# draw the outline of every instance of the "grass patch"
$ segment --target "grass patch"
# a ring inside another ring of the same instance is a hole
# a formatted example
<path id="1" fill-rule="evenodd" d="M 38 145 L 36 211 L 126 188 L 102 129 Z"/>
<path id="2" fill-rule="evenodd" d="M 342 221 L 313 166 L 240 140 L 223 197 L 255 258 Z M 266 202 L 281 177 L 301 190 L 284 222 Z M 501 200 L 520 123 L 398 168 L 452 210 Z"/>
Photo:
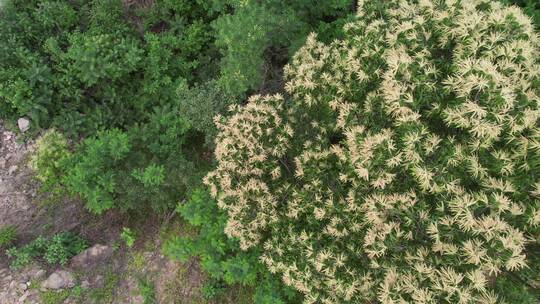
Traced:
<path id="1" fill-rule="evenodd" d="M 154 284 L 151 281 L 144 278 L 139 278 L 138 281 L 138 285 L 140 294 L 143 298 L 143 304 L 156 304 L 157 302 L 156 297 L 156 293 Z"/>
<path id="2" fill-rule="evenodd" d="M 9 225 L 1 228 L 0 229 L 0 248 L 6 248 L 8 247 L 16 240 L 17 236 L 17 230 L 15 226 Z"/>
<path id="3" fill-rule="evenodd" d="M 131 254 L 131 257 L 129 261 L 128 268 L 131 271 L 136 273 L 143 272 L 146 265 L 146 259 L 143 253 L 141 252 L 135 252 Z"/>
<path id="4" fill-rule="evenodd" d="M 94 302 L 92 303 L 97 303 L 104 304 L 113 303 L 115 289 L 120 279 L 119 275 L 112 271 L 108 271 L 105 276 L 105 285 L 101 288 L 92 289 L 88 291 L 88 298 Z"/>
<path id="5" fill-rule="evenodd" d="M 58 291 L 46 291 L 41 293 L 41 298 L 43 302 L 43 304 L 62 304 L 70 295 L 70 291 L 68 290 L 62 290 Z"/>

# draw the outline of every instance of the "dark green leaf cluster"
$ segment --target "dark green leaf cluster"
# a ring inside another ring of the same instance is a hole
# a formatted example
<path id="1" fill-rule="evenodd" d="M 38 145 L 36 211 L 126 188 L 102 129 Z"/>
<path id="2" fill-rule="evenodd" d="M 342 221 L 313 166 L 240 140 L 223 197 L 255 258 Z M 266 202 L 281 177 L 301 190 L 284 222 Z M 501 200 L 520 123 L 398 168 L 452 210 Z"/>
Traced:
<path id="1" fill-rule="evenodd" d="M 261 86 L 265 90 L 276 90 L 280 83 L 280 76 L 279 66 L 275 67 L 272 63 L 286 63 L 288 56 L 293 53 L 303 42 L 308 33 L 313 30 L 327 32 L 330 39 L 340 32 L 341 26 L 335 26 L 343 20 L 338 20 L 352 12 L 354 1 L 348 0 L 336 0 L 326 1 L 304 0 L 283 1 L 273 0 L 257 1 L 219 0 L 214 3 L 219 3 L 221 7 L 229 8 L 232 12 L 217 19 L 214 26 L 216 30 L 216 43 L 222 51 L 224 57 L 221 63 L 221 72 L 220 83 L 229 94 L 240 96 Z"/>
<path id="2" fill-rule="evenodd" d="M 173 112 L 160 109 L 152 114 L 148 123 L 138 125 L 127 131 L 115 129 L 100 132 L 94 137 L 88 138 L 76 150 L 67 164 L 64 182 L 71 193 L 82 197 L 91 211 L 99 213 L 114 207 L 124 210 L 133 209 L 146 210 L 148 206 L 158 210 L 169 207 L 178 200 L 189 180 L 186 176 L 189 172 L 193 172 L 193 164 L 184 157 L 182 152 L 189 126 L 180 116 Z"/>
<path id="3" fill-rule="evenodd" d="M 291 289 L 283 287 L 277 278 L 270 274 L 258 260 L 259 254 L 258 250 L 241 251 L 237 241 L 227 237 L 224 232 L 227 218 L 225 213 L 217 207 L 216 201 L 204 190 L 196 189 L 188 201 L 179 205 L 177 211 L 192 225 L 198 228 L 198 233 L 192 237 L 176 237 L 168 242 L 164 248 L 167 255 L 178 260 L 185 261 L 192 257 L 199 257 L 203 269 L 209 274 L 210 280 L 203 289 L 207 297 L 217 296 L 225 285 L 240 284 L 250 286 L 255 289 L 254 298 L 254 303 L 263 304 L 294 303 L 298 302 L 298 294 Z"/>
<path id="4" fill-rule="evenodd" d="M 70 133 L 91 134 L 100 129 L 114 127 L 124 128 L 140 121 L 142 115 L 155 107 L 173 103 L 176 97 L 175 90 L 182 79 L 192 82 L 208 76 L 200 66 L 212 60 L 210 45 L 213 39 L 210 23 L 215 17 L 200 5 L 191 1 L 162 1 L 150 7 L 133 7 L 120 1 L 8 1 L 2 9 L 0 21 L 0 39 L 5 42 L 0 47 L 0 115 L 5 118 L 30 117 L 33 124 L 42 127 L 55 126 Z"/>
<path id="5" fill-rule="evenodd" d="M 29 243 L 19 248 L 14 247 L 6 251 L 8 256 L 13 259 L 11 266 L 16 269 L 23 267 L 35 259 L 41 258 L 50 265 L 60 264 L 61 265 L 65 265 L 71 257 L 76 255 L 88 247 L 87 242 L 79 236 L 70 232 L 66 232 L 56 234 L 49 238 L 40 236 Z"/>

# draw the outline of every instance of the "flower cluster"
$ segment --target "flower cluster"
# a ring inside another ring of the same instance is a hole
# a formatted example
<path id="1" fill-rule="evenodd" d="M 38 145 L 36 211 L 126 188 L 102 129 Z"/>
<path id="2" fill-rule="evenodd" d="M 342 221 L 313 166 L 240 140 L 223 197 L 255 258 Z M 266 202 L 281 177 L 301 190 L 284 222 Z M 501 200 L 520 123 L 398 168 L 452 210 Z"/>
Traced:
<path id="1" fill-rule="evenodd" d="M 280 96 L 253 96 L 246 106 L 234 109 L 232 117 L 215 119 L 220 130 L 216 152 L 218 167 L 205 178 L 219 204 L 228 214 L 226 234 L 239 239 L 243 249 L 260 246 L 264 249 L 261 259 L 271 272 L 281 274 L 283 281 L 304 294 L 306 303 L 363 303 L 377 301 L 384 303 L 496 303 L 504 298 L 492 290 L 491 283 L 502 272 L 519 271 L 527 266 L 527 244 L 538 240 L 540 217 L 540 40 L 529 19 L 518 9 L 487 0 L 418 0 L 369 1 L 359 0 L 356 20 L 345 25 L 345 38 L 329 45 L 319 42 L 313 33 L 285 69 L 287 98 Z"/>

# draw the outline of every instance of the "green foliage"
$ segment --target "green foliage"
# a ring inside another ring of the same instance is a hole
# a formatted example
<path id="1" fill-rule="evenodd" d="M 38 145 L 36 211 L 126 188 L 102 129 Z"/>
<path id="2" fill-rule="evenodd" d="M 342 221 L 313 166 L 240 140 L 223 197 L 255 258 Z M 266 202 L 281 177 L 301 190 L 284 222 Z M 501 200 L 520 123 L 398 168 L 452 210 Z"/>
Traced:
<path id="1" fill-rule="evenodd" d="M 143 304 L 156 304 L 157 302 L 156 297 L 156 293 L 154 284 L 150 281 L 146 279 L 142 278 L 138 278 L 138 285 L 140 294 L 143 298 Z"/>
<path id="2" fill-rule="evenodd" d="M 213 299 L 225 293 L 227 286 L 223 280 L 216 279 L 214 278 L 210 278 L 205 281 L 201 291 L 204 298 L 207 299 Z"/>
<path id="3" fill-rule="evenodd" d="M 62 304 L 70 295 L 70 290 L 64 289 L 66 290 L 55 291 L 57 290 L 49 290 L 45 291 L 40 294 L 42 300 L 44 304 Z"/>
<path id="4" fill-rule="evenodd" d="M 52 193 L 53 195 L 62 193 L 61 181 L 65 173 L 66 167 L 66 162 L 70 156 L 67 139 L 60 133 L 53 129 L 51 129 L 45 133 L 36 141 L 35 150 L 32 155 L 30 161 L 30 167 L 34 170 L 36 178 L 40 181 L 43 192 Z"/>
<path id="5" fill-rule="evenodd" d="M 509 277 L 502 277 L 496 281 L 494 287 L 502 296 L 504 300 L 508 303 L 514 303 L 531 304 L 538 303 L 540 296 L 540 292 L 536 290 L 536 294 L 532 293 L 527 285 L 515 278 Z"/>
<path id="6" fill-rule="evenodd" d="M 120 235 L 120 236 L 124 241 L 125 242 L 127 247 L 129 248 L 133 247 L 134 244 L 136 240 L 136 236 L 134 232 L 129 228 L 123 227 L 122 232 Z"/>
<path id="7" fill-rule="evenodd" d="M 17 231 L 16 227 L 11 225 L 7 225 L 0 228 L 0 248 L 6 248 L 10 246 L 17 238 Z"/>
<path id="8" fill-rule="evenodd" d="M 125 128 L 139 121 L 141 116 L 155 107 L 170 104 L 176 98 L 175 91 L 182 78 L 192 82 L 212 76 L 212 57 L 213 30 L 209 24 L 217 15 L 206 10 L 204 4 L 186 0 L 176 1 L 159 1 L 143 9 L 126 2 L 114 0 L 98 1 L 18 1 L 12 0 L 5 3 L 0 20 L 0 39 L 7 42 L 0 46 L 0 115 L 4 118 L 30 117 L 33 124 L 42 127 L 52 126 L 71 134 L 93 134 L 104 127 L 114 127 Z"/>
<path id="9" fill-rule="evenodd" d="M 36 258 L 41 258 L 50 265 L 60 264 L 61 265 L 65 265 L 71 257 L 76 255 L 88 247 L 88 245 L 86 241 L 77 235 L 69 232 L 55 234 L 51 238 L 47 238 L 40 236 L 29 243 L 19 248 L 14 247 L 8 250 L 7 251 L 7 255 L 12 258 L 11 267 L 18 269 L 24 267 Z"/>
<path id="10" fill-rule="evenodd" d="M 263 78 L 262 71 L 262 66 L 264 62 L 263 53 L 268 46 L 270 41 L 269 34 L 272 30 L 278 28 L 274 23 L 277 23 L 277 17 L 270 12 L 266 11 L 264 7 L 255 4 L 238 8 L 233 15 L 225 16 L 217 20 L 216 25 L 218 38 L 217 42 L 220 47 L 224 49 L 225 56 L 222 63 L 222 77 L 220 81 L 229 94 L 236 95 L 241 95 L 248 90 L 256 88 L 261 82 Z"/>
<path id="11" fill-rule="evenodd" d="M 218 166 L 205 177 L 211 193 L 228 217 L 223 229 L 245 252 L 260 251 L 259 260 L 273 273 L 280 274 L 283 282 L 302 293 L 307 303 L 399 303 L 403 302 L 470 303 L 520 302 L 537 297 L 538 272 L 528 270 L 540 267 L 536 255 L 540 230 L 540 156 L 538 143 L 540 138 L 539 70 L 540 37 L 521 10 L 486 0 L 456 1 L 360 1 L 357 19 L 344 25 L 344 38 L 328 43 L 319 40 L 313 33 L 284 70 L 286 94 L 253 95 L 246 105 L 235 107 L 231 116 L 219 119 L 215 154 Z M 242 257 L 232 260 L 235 266 L 230 276 L 242 276 L 245 266 Z"/>
<path id="12" fill-rule="evenodd" d="M 255 298 L 255 303 L 292 303 L 298 299 L 298 295 L 290 289 L 282 287 L 258 260 L 258 252 L 253 250 L 249 251 L 241 251 L 236 240 L 228 238 L 224 233 L 226 221 L 226 215 L 219 210 L 215 202 L 205 190 L 197 189 L 192 194 L 191 198 L 185 203 L 179 205 L 178 211 L 186 221 L 199 229 L 198 235 L 191 237 L 177 237 L 167 243 L 164 249 L 167 256 L 183 261 L 196 256 L 200 258 L 202 268 L 209 274 L 210 279 L 202 290 L 207 297 L 220 295 L 225 285 L 241 284 L 255 287 L 256 291 Z"/>
<path id="13" fill-rule="evenodd" d="M 85 87 L 90 87 L 94 86 L 99 82 L 105 81 L 109 82 L 126 77 L 139 68 L 143 53 L 137 40 L 123 38 L 105 34 L 93 35 L 78 33 L 74 33 L 69 38 L 69 47 L 66 51 L 58 60 L 63 64 L 67 74 L 72 75 Z M 54 43 L 50 40 L 46 42 Z"/>
<path id="14" fill-rule="evenodd" d="M 99 214 L 113 207 L 125 210 L 133 209 L 148 205 L 156 210 L 166 208 L 175 202 L 177 196 L 183 192 L 190 180 L 186 176 L 189 171 L 193 175 L 193 163 L 183 158 L 182 152 L 189 126 L 177 112 L 164 107 L 150 114 L 148 122 L 133 127 L 127 132 L 116 129 L 99 132 L 97 136 L 86 139 L 76 150 L 66 165 L 64 182 L 71 193 L 82 197 L 91 211 Z"/>
<path id="15" fill-rule="evenodd" d="M 178 86 L 177 93 L 180 101 L 179 105 L 180 111 L 190 124 L 193 130 L 205 135 L 205 141 L 208 146 L 213 146 L 213 141 L 217 133 L 217 129 L 214 123 L 214 117 L 221 113 L 225 113 L 228 106 L 236 102 L 235 97 L 226 93 L 226 90 L 222 88 L 217 81 L 212 80 L 201 85 L 196 85 L 190 88 L 185 82 Z"/>
<path id="16" fill-rule="evenodd" d="M 117 177 L 117 173 L 126 162 L 126 158 L 132 147 L 127 134 L 117 129 L 111 130 L 99 133 L 97 137 L 85 140 L 84 144 L 84 148 L 80 149 L 78 153 L 74 154 L 71 161 L 73 165 L 68 167 L 67 184 L 68 189 L 74 194 L 81 195 L 84 199 L 88 208 L 98 214 L 114 206 L 114 199 L 115 192 L 118 186 Z"/>
<path id="17" fill-rule="evenodd" d="M 221 6 L 225 7 L 229 6 L 234 8 L 234 13 L 221 16 L 216 21 L 214 26 L 216 30 L 216 43 L 222 50 L 224 56 L 222 61 L 220 83 L 225 89 L 227 93 L 236 96 L 240 96 L 259 87 L 266 77 L 272 61 L 286 61 L 287 49 L 291 53 L 300 45 L 310 31 L 315 30 L 319 27 L 324 28 L 340 17 L 346 16 L 352 10 L 352 1 L 348 0 L 319 1 L 311 0 L 280 1 L 272 0 L 264 1 L 220 1 Z"/>

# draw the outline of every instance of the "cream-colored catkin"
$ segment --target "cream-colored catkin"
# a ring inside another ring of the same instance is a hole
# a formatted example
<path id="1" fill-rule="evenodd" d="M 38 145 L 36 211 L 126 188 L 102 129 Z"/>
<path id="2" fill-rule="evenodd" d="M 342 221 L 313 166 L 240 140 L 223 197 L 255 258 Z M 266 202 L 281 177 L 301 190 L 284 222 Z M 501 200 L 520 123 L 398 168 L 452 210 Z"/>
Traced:
<path id="1" fill-rule="evenodd" d="M 219 166 L 204 179 L 218 203 L 228 214 L 227 235 L 239 239 L 242 249 L 262 247 L 261 262 L 302 294 L 306 303 L 497 303 L 504 299 L 491 289 L 492 280 L 503 272 L 518 271 L 527 267 L 526 243 L 538 239 L 540 220 L 540 167 L 540 102 L 538 82 L 540 75 L 540 38 L 521 9 L 486 0 L 420 0 L 362 1 L 358 2 L 357 19 L 344 25 L 345 38 L 330 44 L 321 43 L 313 33 L 284 70 L 288 99 L 280 95 L 251 97 L 246 106 L 234 108 L 229 118 L 215 118 L 220 131 L 215 154 Z"/>

